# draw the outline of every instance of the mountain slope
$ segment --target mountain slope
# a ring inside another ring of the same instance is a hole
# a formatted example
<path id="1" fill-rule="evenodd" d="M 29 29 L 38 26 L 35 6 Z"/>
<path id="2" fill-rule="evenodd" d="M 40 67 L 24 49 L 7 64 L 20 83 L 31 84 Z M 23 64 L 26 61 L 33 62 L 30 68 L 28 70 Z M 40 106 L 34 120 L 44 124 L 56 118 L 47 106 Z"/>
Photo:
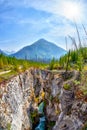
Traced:
<path id="1" fill-rule="evenodd" d="M 52 59 L 53 57 L 57 59 L 61 56 L 65 54 L 67 52 L 65 50 L 59 47 L 53 43 L 47 41 L 43 39 L 41 39 L 37 41 L 36 42 L 29 46 L 27 46 L 20 50 L 16 53 L 15 53 L 10 56 L 15 56 L 17 58 L 23 59 L 38 60 L 38 61 L 41 60 L 45 60 L 46 61 Z"/>
<path id="2" fill-rule="evenodd" d="M 3 50 L 4 53 L 8 55 L 14 54 L 15 52 L 16 51 L 11 51 Z"/>
<path id="3" fill-rule="evenodd" d="M 5 53 L 5 52 L 0 49 L 0 54 L 8 55 Z"/>

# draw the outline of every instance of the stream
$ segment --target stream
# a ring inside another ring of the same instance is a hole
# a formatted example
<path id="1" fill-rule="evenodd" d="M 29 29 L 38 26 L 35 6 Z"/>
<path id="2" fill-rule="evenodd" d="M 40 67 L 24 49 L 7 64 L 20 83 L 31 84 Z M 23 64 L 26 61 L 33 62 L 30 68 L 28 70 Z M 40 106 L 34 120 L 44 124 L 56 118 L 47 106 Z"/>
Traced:
<path id="1" fill-rule="evenodd" d="M 35 129 L 36 130 L 45 130 L 46 123 L 46 119 L 44 113 L 44 102 L 41 102 L 38 108 L 38 112 L 42 115 L 40 118 L 40 119 L 39 123 Z"/>

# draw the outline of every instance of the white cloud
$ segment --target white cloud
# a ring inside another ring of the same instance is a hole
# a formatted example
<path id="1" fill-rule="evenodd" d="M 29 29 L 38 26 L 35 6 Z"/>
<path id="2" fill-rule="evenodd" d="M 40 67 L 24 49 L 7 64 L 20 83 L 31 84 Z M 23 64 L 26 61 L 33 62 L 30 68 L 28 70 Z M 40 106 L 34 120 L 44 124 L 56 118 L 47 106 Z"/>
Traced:
<path id="1" fill-rule="evenodd" d="M 70 2 L 74 5 L 72 6 L 76 6 L 76 4 L 79 8 L 79 12 L 80 10 L 79 16 L 76 17 L 78 18 L 74 18 L 77 20 L 78 23 L 78 20 L 84 21 L 86 14 L 86 9 L 87 5 L 81 0 L 82 1 L 77 0 L 76 2 L 72 0 L 60 0 L 62 1 L 58 0 L 22 0 L 21 3 L 21 4 L 16 4 L 19 5 L 26 7 L 26 8 L 31 7 L 36 8 L 34 9 L 45 11 L 53 14 L 65 16 L 66 18 L 70 18 L 67 16 L 66 17 L 66 12 L 65 12 L 64 8 L 65 2 L 67 5 L 69 1 Z M 21 0 L 18 0 L 18 3 L 20 3 L 19 1 Z M 71 9 L 67 10 L 70 11 L 70 10 Z"/>
<path id="2" fill-rule="evenodd" d="M 71 16 L 70 15 L 70 14 L 66 12 L 66 9 L 69 13 L 71 11 L 69 7 L 64 5 L 68 5 L 68 3 L 70 7 L 70 1 L 73 5 L 72 7 L 77 5 L 77 6 L 79 9 L 79 15 L 77 14 L 75 18 L 77 22 L 85 22 L 86 20 L 86 15 L 87 3 L 86 5 L 84 0 L 79 0 L 81 1 L 77 0 L 76 1 L 70 0 L 6 0 L 8 1 L 6 2 L 3 0 L 1 0 L 0 4 L 1 3 L 5 3 L 5 6 L 7 2 L 7 4 L 7 6 L 17 7 L 21 6 L 22 7 L 27 8 L 31 7 L 36 9 L 39 10 L 51 13 L 52 14 L 54 14 L 58 16 L 58 15 L 63 16 L 66 18 L 69 18 L 73 16 Z M 75 9 L 72 11 L 73 13 L 76 8 L 73 8 Z M 65 8 L 69 8 L 69 10 L 67 9 Z M 71 15 L 72 15 L 74 14 L 71 13 Z"/>
<path id="3" fill-rule="evenodd" d="M 4 4 L 5 3 L 5 7 L 9 7 L 10 6 L 14 8 L 22 7 L 25 8 L 29 8 L 31 7 L 37 10 L 44 11 L 52 14 L 51 15 L 51 16 L 46 19 L 44 18 L 40 18 L 36 21 L 35 19 L 28 17 L 12 16 L 12 14 L 10 15 L 2 14 L 2 16 L 0 14 L 0 17 L 3 17 L 3 19 L 8 20 L 5 22 L 13 22 L 20 25 L 21 26 L 28 24 L 32 25 L 31 26 L 30 29 L 35 31 L 33 32 L 29 32 L 32 39 L 34 38 L 32 37 L 39 37 L 41 36 L 50 40 L 53 39 L 53 41 L 56 41 L 57 38 L 61 37 L 61 39 L 67 35 L 76 36 L 76 31 L 73 25 L 72 26 L 72 21 L 69 21 L 71 20 L 67 18 L 69 17 L 65 17 L 65 13 L 63 9 L 63 3 L 68 1 L 72 1 L 73 3 L 73 0 L 6 0 L 8 2 L 4 2 L 6 1 L 4 0 L 0 0 L 0 5 Z M 87 6 L 83 1 L 83 0 L 76 0 L 77 6 L 78 4 L 81 8 L 80 16 L 79 17 L 79 22 L 77 18 L 76 20 L 78 24 L 83 23 L 87 24 L 86 15 L 87 13 L 86 8 L 87 10 Z M 80 35 L 82 36 L 83 34 L 83 32 L 81 28 L 79 26 Z M 45 30 L 47 27 L 47 32 L 40 34 L 41 30 L 43 32 L 44 28 Z M 63 44 L 60 45 L 63 46 Z M 29 30 L 29 25 L 28 28 Z M 81 18 L 81 22 L 80 20 Z"/>

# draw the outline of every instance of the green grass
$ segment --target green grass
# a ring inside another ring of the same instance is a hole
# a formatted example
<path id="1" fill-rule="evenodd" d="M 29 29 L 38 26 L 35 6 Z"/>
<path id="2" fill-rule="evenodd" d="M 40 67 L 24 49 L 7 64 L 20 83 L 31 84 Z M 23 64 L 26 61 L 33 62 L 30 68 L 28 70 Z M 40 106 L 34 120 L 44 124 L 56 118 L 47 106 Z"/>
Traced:
<path id="1" fill-rule="evenodd" d="M 0 82 L 6 81 L 7 80 L 14 76 L 16 76 L 18 73 L 15 71 L 11 71 L 11 72 L 4 74 L 0 75 Z"/>
<path id="2" fill-rule="evenodd" d="M 66 90 L 70 90 L 71 88 L 70 84 L 64 84 L 63 88 Z"/>
<path id="3" fill-rule="evenodd" d="M 0 72 L 3 72 L 11 70 L 11 72 L 3 74 L 1 75 L 0 73 L 0 82 L 5 81 L 3 80 L 7 80 L 13 76 L 17 75 L 19 73 L 23 72 L 28 69 L 32 67 L 35 68 L 46 69 L 48 66 L 48 64 L 40 62 L 36 62 L 27 60 L 17 59 L 15 57 L 11 57 L 5 56 L 2 54 L 0 54 Z"/>

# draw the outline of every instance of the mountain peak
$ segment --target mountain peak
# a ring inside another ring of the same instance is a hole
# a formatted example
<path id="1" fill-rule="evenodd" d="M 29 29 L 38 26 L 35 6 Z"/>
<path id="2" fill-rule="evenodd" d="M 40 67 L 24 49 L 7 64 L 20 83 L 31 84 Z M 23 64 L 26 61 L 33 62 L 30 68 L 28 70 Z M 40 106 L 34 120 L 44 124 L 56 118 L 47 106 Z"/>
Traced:
<path id="1" fill-rule="evenodd" d="M 34 43 L 46 43 L 50 41 L 45 40 L 47 39 L 42 38 L 38 40 Z"/>
<path id="2" fill-rule="evenodd" d="M 48 47 L 53 46 L 59 47 L 57 45 L 43 38 L 42 38 L 38 40 L 31 45 L 31 46 L 35 45 L 33 46 L 40 46 L 38 47 L 44 46 Z"/>
<path id="3" fill-rule="evenodd" d="M 37 41 L 48 41 L 46 39 L 42 38 Z"/>
<path id="4" fill-rule="evenodd" d="M 48 61 L 52 59 L 52 58 L 59 59 L 60 57 L 61 56 L 65 54 L 67 52 L 65 50 L 59 47 L 53 43 L 46 40 L 42 38 L 40 39 L 32 44 L 33 45 L 27 46 L 25 47 L 20 50 L 16 53 L 11 56 L 15 56 L 16 58 L 25 59 L 26 56 L 28 58 L 26 59 L 41 61 L 41 60 L 44 61 Z"/>

